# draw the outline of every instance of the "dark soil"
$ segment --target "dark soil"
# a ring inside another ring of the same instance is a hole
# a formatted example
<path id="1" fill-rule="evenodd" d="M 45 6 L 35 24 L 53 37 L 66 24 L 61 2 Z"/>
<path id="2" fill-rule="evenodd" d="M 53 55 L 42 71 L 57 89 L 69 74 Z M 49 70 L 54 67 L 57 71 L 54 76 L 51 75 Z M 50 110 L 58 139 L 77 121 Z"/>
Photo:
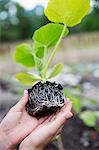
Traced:
<path id="1" fill-rule="evenodd" d="M 33 88 L 28 90 L 29 94 L 29 98 L 28 102 L 26 106 L 26 111 L 31 115 L 37 117 L 41 117 L 52 114 L 53 113 L 60 109 L 64 104 L 64 102 L 63 87 L 61 85 L 54 82 L 53 83 L 46 81 L 45 83 L 39 82 L 32 87 Z"/>
<path id="2" fill-rule="evenodd" d="M 64 127 L 64 129 L 62 131 L 62 137 L 64 148 L 64 150 L 99 150 L 99 135 L 93 128 L 89 128 L 84 125 L 82 121 L 80 121 L 78 117 L 74 116 L 76 117 L 74 117 L 68 121 Z M 57 141 L 55 141 L 53 142 L 46 147 L 45 150 L 58 150 L 58 146 Z"/>

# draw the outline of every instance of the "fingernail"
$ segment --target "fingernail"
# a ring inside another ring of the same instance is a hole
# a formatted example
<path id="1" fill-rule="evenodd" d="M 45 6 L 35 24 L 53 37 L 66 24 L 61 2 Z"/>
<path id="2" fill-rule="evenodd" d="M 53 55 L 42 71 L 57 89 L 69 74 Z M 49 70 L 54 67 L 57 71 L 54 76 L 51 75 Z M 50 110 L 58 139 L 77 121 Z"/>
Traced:
<path id="1" fill-rule="evenodd" d="M 24 95 L 25 95 L 29 92 L 27 90 L 24 90 Z"/>
<path id="2" fill-rule="evenodd" d="M 68 114 L 66 117 L 68 119 L 72 117 L 73 115 L 71 112 L 69 113 Z"/>
<path id="3" fill-rule="evenodd" d="M 68 119 L 72 117 L 74 115 L 70 112 L 64 112 L 63 115 L 66 119 Z"/>

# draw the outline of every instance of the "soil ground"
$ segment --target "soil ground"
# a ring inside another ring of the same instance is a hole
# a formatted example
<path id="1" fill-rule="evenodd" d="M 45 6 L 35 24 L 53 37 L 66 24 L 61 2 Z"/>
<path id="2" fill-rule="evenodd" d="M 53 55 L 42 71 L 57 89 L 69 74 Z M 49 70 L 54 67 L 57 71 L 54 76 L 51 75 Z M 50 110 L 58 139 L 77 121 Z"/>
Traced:
<path id="1" fill-rule="evenodd" d="M 90 129 L 83 124 L 81 120 L 79 120 L 77 116 L 75 116 L 67 122 L 62 131 L 62 137 L 64 148 L 64 150 L 99 150 L 99 134 L 92 128 L 90 128 Z M 53 142 L 46 147 L 45 150 L 56 150 L 60 149 L 58 147 L 58 143 L 55 141 Z"/>

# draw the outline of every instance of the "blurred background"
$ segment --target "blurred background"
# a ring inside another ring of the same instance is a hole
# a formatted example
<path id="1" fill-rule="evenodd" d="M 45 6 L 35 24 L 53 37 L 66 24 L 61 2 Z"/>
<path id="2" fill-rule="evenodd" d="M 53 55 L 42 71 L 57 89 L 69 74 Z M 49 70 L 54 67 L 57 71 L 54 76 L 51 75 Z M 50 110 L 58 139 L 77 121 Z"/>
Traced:
<path id="1" fill-rule="evenodd" d="M 73 110 L 75 114 L 74 118 L 69 121 L 64 128 L 62 135 L 62 140 L 64 147 L 64 149 L 69 150 L 99 150 L 99 133 L 98 135 L 99 127 L 99 67 L 99 0 L 92 0 L 91 3 L 92 8 L 88 15 L 84 18 L 81 24 L 76 26 L 77 27 L 70 28 L 70 32 L 69 36 L 62 40 L 58 51 L 52 64 L 52 65 L 58 62 L 64 62 L 65 66 L 64 70 L 55 80 L 61 83 L 64 87 L 64 94 L 70 98 L 73 102 Z M 0 122 L 10 108 L 19 100 L 22 95 L 23 91 L 26 87 L 22 86 L 15 78 L 15 74 L 21 71 L 26 71 L 26 69 L 20 65 L 16 64 L 13 59 L 13 54 L 15 46 L 20 43 L 25 42 L 33 44 L 32 37 L 35 30 L 48 23 L 49 21 L 44 14 L 44 10 L 49 0 L 0 0 Z M 46 147 L 47 150 L 58 150 L 61 143 L 60 141 L 55 141 Z M 97 118 L 93 117 L 96 112 L 98 113 Z M 75 134 L 75 137 L 71 136 Z"/>

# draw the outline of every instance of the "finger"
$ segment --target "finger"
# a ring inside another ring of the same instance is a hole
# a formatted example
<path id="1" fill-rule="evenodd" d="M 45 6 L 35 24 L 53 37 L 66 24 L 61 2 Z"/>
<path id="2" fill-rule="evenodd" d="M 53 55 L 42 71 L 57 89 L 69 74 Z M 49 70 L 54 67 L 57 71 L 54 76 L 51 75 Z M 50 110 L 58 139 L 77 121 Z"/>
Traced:
<path id="1" fill-rule="evenodd" d="M 67 115 L 65 112 L 66 116 L 62 115 L 61 115 L 56 119 L 52 122 L 52 125 L 51 123 L 49 128 L 52 128 L 54 133 L 53 134 L 55 133 L 56 134 L 60 128 L 62 128 L 65 123 L 67 119 L 71 118 L 73 116 L 71 112 L 67 112 Z"/>
<path id="2" fill-rule="evenodd" d="M 71 111 L 72 103 L 70 101 L 66 101 L 64 106 L 61 110 L 57 112 L 55 116 L 53 116 L 52 120 L 51 118 L 51 122 L 52 122 L 57 118 L 60 116 L 60 118 L 62 114 L 66 112 L 66 118 L 67 118 L 68 120 L 71 115 L 71 113 L 68 114 L 67 112 L 70 112 Z"/>
<path id="3" fill-rule="evenodd" d="M 66 110 L 65 109 L 69 111 L 71 111 L 72 106 L 72 102 L 71 101 L 67 99 L 65 102 L 64 108 L 63 106 L 61 110 L 62 111 Z"/>
<path id="4" fill-rule="evenodd" d="M 13 112 L 11 111 L 15 112 L 19 111 L 19 112 L 24 110 L 24 108 L 28 100 L 28 91 L 26 90 L 24 90 L 24 95 L 21 99 L 15 106 L 11 108 L 10 112 Z"/>
<path id="5" fill-rule="evenodd" d="M 53 129 L 52 126 L 48 125 L 50 124 L 45 124 L 43 125 L 42 125 L 33 131 L 30 135 L 31 136 L 28 136 L 29 141 L 31 141 L 31 144 L 35 147 L 41 147 L 42 146 L 43 147 L 49 143 L 56 135 L 57 132 L 54 131 L 53 133 Z"/>
<path id="6" fill-rule="evenodd" d="M 60 112 L 51 118 L 50 119 L 54 118 L 54 120 L 49 122 L 46 124 L 45 124 L 39 128 L 35 129 L 32 133 L 28 138 L 31 139 L 33 145 L 36 146 L 40 147 L 43 143 L 44 147 L 48 142 L 49 144 L 49 140 L 50 142 L 52 138 L 53 139 L 58 132 L 63 126 L 67 118 L 71 117 L 72 115 L 72 113 L 70 112 L 72 105 L 70 101 L 67 101 L 65 105 Z"/>
<path id="7" fill-rule="evenodd" d="M 37 130 L 42 127 L 49 123 L 54 115 L 54 114 L 50 116 L 43 117 L 42 120 L 39 121 L 39 127 L 38 125 Z"/>
<path id="8" fill-rule="evenodd" d="M 39 138 L 39 142 L 41 138 L 42 140 L 41 141 L 44 139 L 48 139 L 49 140 L 55 136 L 59 130 L 60 129 L 62 128 L 67 118 L 71 117 L 72 115 L 72 113 L 70 112 L 72 104 L 70 104 L 72 103 L 68 101 L 66 104 L 65 108 L 64 106 L 65 112 L 64 110 L 60 110 L 62 111 L 60 112 L 55 116 L 55 115 L 51 118 L 50 119 L 54 118 L 54 121 L 49 122 L 47 125 L 45 125 L 38 129 L 34 131 L 34 135 L 36 136 L 37 135 L 38 136 L 39 135 L 43 135 L 43 138 L 39 136 Z M 33 135 L 32 133 L 32 137 L 33 139 Z"/>
<path id="9" fill-rule="evenodd" d="M 43 125 L 45 125 L 51 121 L 51 119 L 56 115 L 54 114 L 50 115 L 43 123 Z"/>
<path id="10" fill-rule="evenodd" d="M 39 125 L 43 124 L 48 118 L 48 116 L 46 116 L 44 117 L 39 119 Z"/>
<path id="11" fill-rule="evenodd" d="M 7 114 L 3 120 L 2 120 L 1 124 L 1 128 L 6 131 L 12 129 L 13 128 L 18 124 L 22 114 L 22 112 L 14 112 L 16 113 L 11 113 Z"/>
<path id="12" fill-rule="evenodd" d="M 62 127 L 63 125 L 67 119 L 68 119 L 74 115 L 69 111 L 71 111 L 72 103 L 69 101 L 67 101 L 65 105 L 57 115 L 54 121 L 53 120 L 51 124 L 50 125 L 52 129 L 53 127 L 53 131 L 56 132 L 60 129 L 61 125 Z"/>

